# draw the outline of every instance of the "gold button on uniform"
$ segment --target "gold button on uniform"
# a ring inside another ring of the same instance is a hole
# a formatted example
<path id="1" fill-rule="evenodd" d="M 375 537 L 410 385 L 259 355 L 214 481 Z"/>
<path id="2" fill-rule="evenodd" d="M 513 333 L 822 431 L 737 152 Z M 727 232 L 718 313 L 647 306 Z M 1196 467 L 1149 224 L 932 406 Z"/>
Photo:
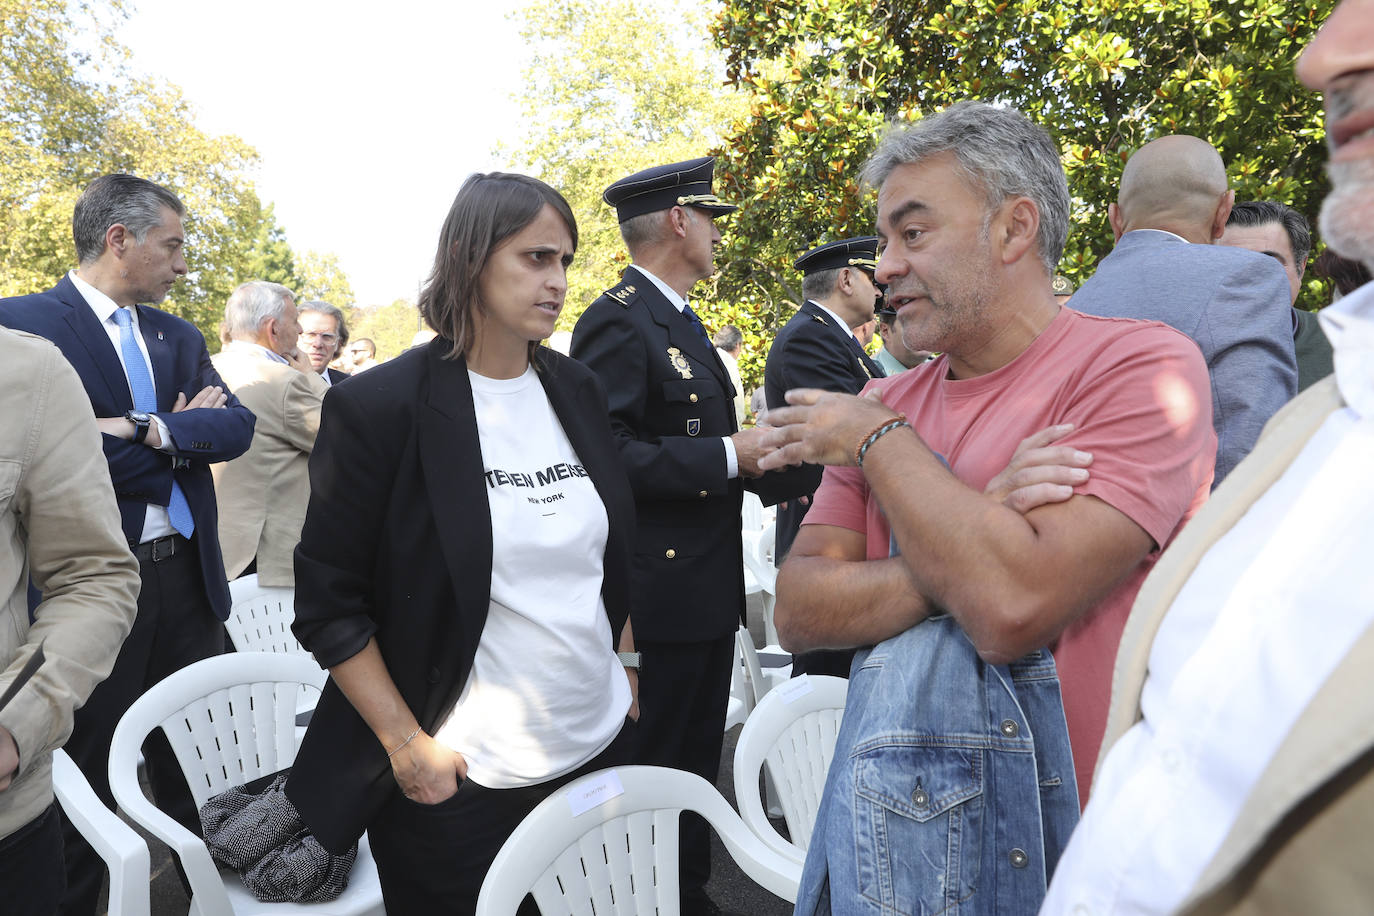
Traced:
<path id="1" fill-rule="evenodd" d="M 668 559 L 673 559 L 676 555 L 676 551 L 672 548 L 668 548 L 665 552 L 665 557 Z"/>
<path id="2" fill-rule="evenodd" d="M 692 393 L 689 397 L 690 402 L 695 403 L 699 400 L 697 393 Z"/>
<path id="3" fill-rule="evenodd" d="M 708 494 L 708 490 L 702 490 L 698 492 L 700 498 L 707 498 Z"/>

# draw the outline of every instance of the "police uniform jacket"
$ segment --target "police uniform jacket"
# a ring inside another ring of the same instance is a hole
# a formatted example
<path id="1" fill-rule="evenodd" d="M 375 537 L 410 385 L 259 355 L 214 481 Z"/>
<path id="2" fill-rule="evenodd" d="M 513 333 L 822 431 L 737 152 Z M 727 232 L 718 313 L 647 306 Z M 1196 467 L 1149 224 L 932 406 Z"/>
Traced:
<path id="1" fill-rule="evenodd" d="M 885 377 L 882 368 L 866 354 L 847 328 L 842 326 L 814 301 L 808 299 L 777 335 L 769 352 L 765 373 L 765 396 L 768 409 L 786 406 L 785 393 L 793 388 L 813 388 L 856 395 L 870 379 Z M 777 512 L 775 556 L 782 558 L 790 548 L 809 506 L 794 500 Z M 804 492 L 812 493 L 820 483 L 823 467 L 816 465 L 804 465 L 800 471 L 804 476 Z"/>
<path id="2" fill-rule="evenodd" d="M 572 337 L 571 355 L 595 371 L 607 391 L 612 429 L 636 500 L 637 532 L 631 582 L 631 614 L 636 640 L 675 642 L 705 641 L 730 634 L 739 626 L 744 608 L 741 527 L 742 480 L 727 477 L 725 448 L 720 439 L 736 431 L 732 385 L 714 349 L 647 277 L 629 269 L 620 283 L 597 298 L 578 321 Z M 782 498 L 788 475 L 768 475 L 750 486 L 768 503 Z"/>

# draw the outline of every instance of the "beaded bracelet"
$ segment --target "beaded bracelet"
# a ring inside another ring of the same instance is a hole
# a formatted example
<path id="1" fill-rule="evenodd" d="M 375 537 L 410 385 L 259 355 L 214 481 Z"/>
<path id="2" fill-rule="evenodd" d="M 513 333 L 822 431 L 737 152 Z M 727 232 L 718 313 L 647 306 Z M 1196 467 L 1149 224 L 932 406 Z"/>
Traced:
<path id="1" fill-rule="evenodd" d="M 893 418 L 888 420 L 878 426 L 866 437 L 858 445 L 855 452 L 855 462 L 858 467 L 862 468 L 864 459 L 868 450 L 882 437 L 893 430 L 903 427 L 911 428 L 904 414 L 900 414 Z"/>
<path id="2" fill-rule="evenodd" d="M 389 751 L 387 755 L 389 759 L 406 746 L 420 733 L 421 729 L 419 726 L 399 745 L 394 749 Z"/>

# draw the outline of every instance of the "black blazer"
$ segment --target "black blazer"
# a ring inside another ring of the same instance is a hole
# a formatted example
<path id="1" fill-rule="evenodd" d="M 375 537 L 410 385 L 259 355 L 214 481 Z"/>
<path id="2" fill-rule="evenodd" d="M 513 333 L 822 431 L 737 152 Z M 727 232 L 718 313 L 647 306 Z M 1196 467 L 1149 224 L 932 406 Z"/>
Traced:
<path id="1" fill-rule="evenodd" d="M 191 511 L 196 530 L 194 539 L 209 604 L 220 620 L 228 619 L 230 600 L 218 536 L 218 515 L 210 464 L 240 457 L 251 445 L 256 418 L 229 390 L 212 365 L 202 333 L 191 323 L 149 305 L 138 305 L 139 326 L 151 361 L 157 397 L 157 414 L 172 435 L 176 448 L 171 454 L 105 434 L 101 438 L 119 508 L 124 535 L 134 542 L 140 537 L 148 503 L 167 507 L 174 480 L 180 485 Z M 42 293 L 0 300 L 0 325 L 37 334 L 55 343 L 78 373 L 97 418 L 122 416 L 134 406 L 128 381 L 119 356 L 108 335 L 75 285 L 65 275 L 53 289 Z M 191 399 L 206 386 L 220 386 L 229 395 L 225 408 L 170 411 L 179 392 Z"/>
<path id="2" fill-rule="evenodd" d="M 720 439 L 736 431 L 732 384 L 713 347 L 696 332 L 689 321 L 639 270 L 627 270 L 620 283 L 597 298 L 578 320 L 571 342 L 571 355 L 594 371 L 608 393 L 611 423 L 634 494 L 638 521 L 632 583 L 632 619 L 637 640 L 687 642 L 714 639 L 734 633 L 743 619 L 744 603 L 740 510 L 746 485 L 769 504 L 790 495 L 767 492 L 767 484 L 785 480 L 785 475 L 770 474 L 754 482 L 727 478 L 725 452 Z"/>
<path id="3" fill-rule="evenodd" d="M 814 301 L 808 299 L 779 332 L 769 352 L 765 369 L 765 396 L 768 409 L 786 406 L 785 393 L 793 388 L 814 388 L 856 395 L 871 378 L 884 378 L 884 370 L 864 352 L 847 327 L 842 327 Z M 778 510 L 774 553 L 776 562 L 780 564 L 794 540 L 809 506 L 794 500 Z M 814 491 L 821 481 L 823 467 L 816 465 L 803 465 L 801 470 L 809 480 L 808 494 Z"/>
<path id="4" fill-rule="evenodd" d="M 336 370 L 332 368 L 326 367 L 326 371 L 331 387 L 351 377 L 349 374 Z"/>
<path id="5" fill-rule="evenodd" d="M 330 667 L 355 655 L 375 635 L 390 674 L 422 727 L 431 733 L 454 707 L 468 676 L 489 607 L 492 542 L 486 485 L 466 361 L 442 359 L 451 343 L 439 337 L 330 390 L 325 396 L 319 433 L 310 461 L 311 500 L 295 557 L 296 593 L 294 633 L 322 666 Z M 385 752 L 370 729 L 331 680 L 326 686 L 292 771 L 286 792 L 314 833 L 328 849 L 339 851 L 357 839 L 396 787 Z M 628 614 L 628 578 L 634 519 L 632 498 L 608 425 L 605 397 L 590 371 L 551 350 L 540 348 L 534 361 L 551 404 L 605 506 L 609 522 L 602 592 L 614 642 Z"/>

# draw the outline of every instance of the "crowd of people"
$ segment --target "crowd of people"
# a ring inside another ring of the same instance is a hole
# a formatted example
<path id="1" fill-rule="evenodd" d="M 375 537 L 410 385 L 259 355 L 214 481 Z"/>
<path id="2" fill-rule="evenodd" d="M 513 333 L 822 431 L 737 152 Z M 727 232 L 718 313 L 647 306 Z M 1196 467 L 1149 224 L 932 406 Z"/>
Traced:
<path id="1" fill-rule="evenodd" d="M 818 243 L 796 261 L 805 300 L 768 352 L 760 422 L 746 428 L 738 328 L 707 330 L 689 297 L 713 271 L 719 217 L 737 208 L 714 194 L 711 157 L 647 168 L 607 187 L 631 263 L 578 319 L 566 356 L 549 348 L 579 240 L 575 216 L 557 189 L 518 173 L 473 174 L 452 202 L 419 305 L 432 337 L 382 364 L 337 307 L 255 279 L 228 297 L 216 356 L 194 326 L 156 307 L 186 271 L 182 203 L 168 188 L 125 174 L 95 179 L 73 207 L 76 267 L 46 292 L 0 300 L 1 507 L 0 893 L 9 913 L 95 913 L 104 866 L 52 801 L 51 750 L 64 746 L 106 805 L 109 738 L 128 706 L 165 675 L 223 651 L 231 579 L 295 589 L 295 635 L 330 675 L 286 783 L 286 797 L 324 848 L 341 853 L 367 831 L 389 913 L 472 912 L 489 865 L 518 822 L 555 790 L 583 774 L 628 763 L 681 767 L 716 782 L 744 591 L 739 514 L 746 489 L 777 509 L 777 627 L 799 673 L 849 677 L 847 704 L 795 902 L 797 914 L 1352 912 L 1374 900 L 1363 835 L 1374 808 L 1374 714 L 1362 673 L 1374 659 L 1374 574 L 1362 558 L 1374 511 L 1374 294 L 1365 284 L 1374 255 L 1374 1 L 1343 0 L 1297 65 L 1300 78 L 1326 98 L 1333 187 L 1320 221 L 1330 252 L 1313 265 L 1342 295 L 1317 315 L 1295 308 L 1313 243 L 1306 219 L 1279 201 L 1235 201 L 1219 152 L 1198 136 L 1162 135 L 1132 154 L 1107 213 L 1116 245 L 1077 290 L 1057 273 L 1072 205 L 1059 150 L 1043 129 L 1016 110 L 970 101 L 886 130 L 861 177 L 878 194 L 874 235 Z M 680 847 L 681 911 L 688 916 L 724 912 L 706 893 L 711 850 L 705 821 L 684 814 Z M 167 740 L 155 734 L 143 750 L 156 803 L 197 833 L 200 820 Z"/>

